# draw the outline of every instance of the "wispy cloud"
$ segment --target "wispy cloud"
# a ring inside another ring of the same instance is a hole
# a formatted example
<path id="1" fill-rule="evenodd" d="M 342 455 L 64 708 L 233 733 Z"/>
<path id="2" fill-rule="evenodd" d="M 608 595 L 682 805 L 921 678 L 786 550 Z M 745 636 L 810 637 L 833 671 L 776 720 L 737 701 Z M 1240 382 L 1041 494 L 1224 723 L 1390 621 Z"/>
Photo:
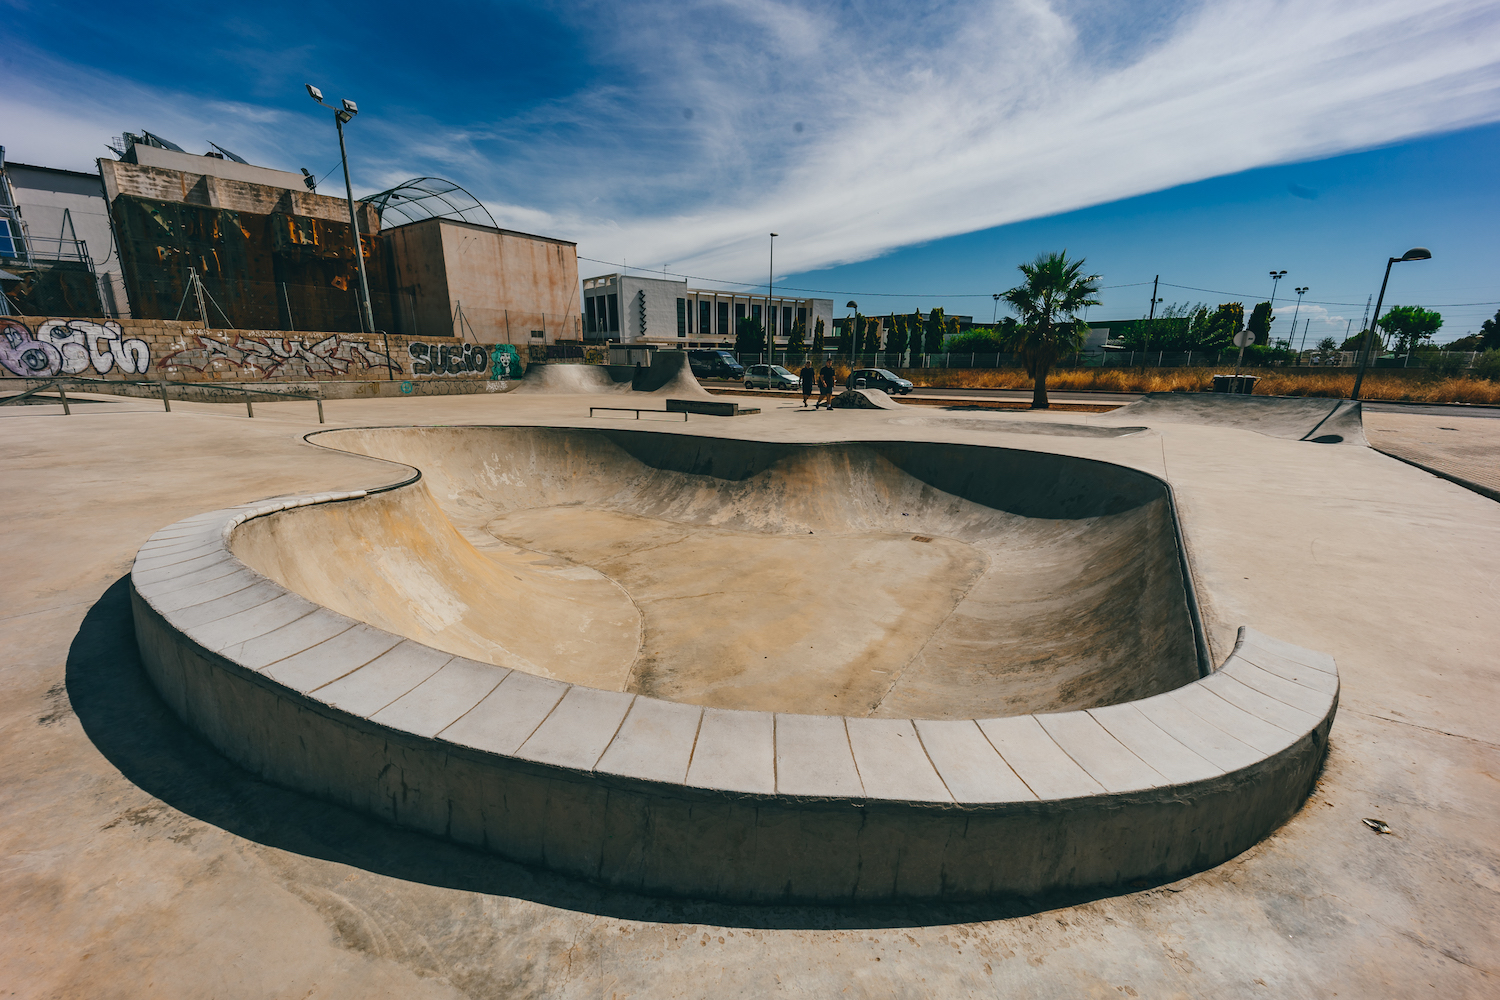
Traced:
<path id="1" fill-rule="evenodd" d="M 1500 119 L 1500 3 L 1483 0 L 1380 0 L 1358 4 L 1321 0 L 1177 0 L 1147 13 L 1105 0 L 953 0 L 931 3 L 628 0 L 560 7 L 556 14 L 589 41 L 587 85 L 483 120 L 366 114 L 357 122 L 358 172 L 368 187 L 427 172 L 451 177 L 479 194 L 502 224 L 577 239 L 586 256 L 753 281 L 762 274 L 767 231 L 778 231 L 777 269 L 789 273 L 873 257 L 893 248 L 1073 209 L 1258 166 L 1328 155 Z M 336 159 L 324 123 L 257 106 L 195 110 L 192 101 L 39 53 L 48 85 L 15 87 L 8 130 L 69 155 L 146 116 L 280 166 L 288 160 Z"/>

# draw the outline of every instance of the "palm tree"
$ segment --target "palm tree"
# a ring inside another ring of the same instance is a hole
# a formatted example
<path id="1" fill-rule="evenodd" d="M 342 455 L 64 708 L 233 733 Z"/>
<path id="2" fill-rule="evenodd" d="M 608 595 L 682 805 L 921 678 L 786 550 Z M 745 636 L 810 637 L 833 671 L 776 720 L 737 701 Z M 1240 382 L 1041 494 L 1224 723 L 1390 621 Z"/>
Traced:
<path id="1" fill-rule="evenodd" d="M 1001 296 L 1019 314 L 1020 322 L 1013 344 L 1025 360 L 1027 372 L 1034 380 L 1033 410 L 1049 408 L 1046 390 L 1046 376 L 1059 357 L 1082 348 L 1089 327 L 1075 314 L 1086 307 L 1101 304 L 1097 298 L 1099 275 L 1082 275 L 1085 259 L 1069 260 L 1064 252 L 1041 254 L 1031 263 L 1018 265 L 1026 280 Z"/>

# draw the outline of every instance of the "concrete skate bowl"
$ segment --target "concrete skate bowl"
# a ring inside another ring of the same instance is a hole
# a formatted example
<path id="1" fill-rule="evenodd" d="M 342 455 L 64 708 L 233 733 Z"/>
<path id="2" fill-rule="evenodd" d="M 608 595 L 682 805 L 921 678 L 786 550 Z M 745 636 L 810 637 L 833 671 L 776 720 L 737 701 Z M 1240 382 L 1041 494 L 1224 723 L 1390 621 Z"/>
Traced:
<path id="1" fill-rule="evenodd" d="M 379 492 L 298 496 L 204 515 L 163 529 L 140 553 L 132 575 L 138 639 L 151 678 L 178 715 L 228 756 L 266 778 L 432 833 L 570 874 L 649 893 L 763 902 L 986 898 L 1162 879 L 1216 864 L 1255 843 L 1300 806 L 1320 764 L 1339 686 L 1332 659 L 1246 630 L 1226 663 L 1206 676 L 1169 491 L 1158 479 L 1121 467 L 1032 451 L 911 443 L 787 446 L 636 432 L 538 428 L 396 428 L 325 432 L 313 441 L 418 467 L 423 476 Z"/>
<path id="2" fill-rule="evenodd" d="M 1171 423 L 1202 424 L 1240 428 L 1271 436 L 1322 444 L 1368 445 L 1362 427 L 1362 409 L 1359 401 L 1311 397 L 1288 397 L 1209 393 L 1155 392 L 1107 414 L 1107 419 L 1146 423 Z"/>

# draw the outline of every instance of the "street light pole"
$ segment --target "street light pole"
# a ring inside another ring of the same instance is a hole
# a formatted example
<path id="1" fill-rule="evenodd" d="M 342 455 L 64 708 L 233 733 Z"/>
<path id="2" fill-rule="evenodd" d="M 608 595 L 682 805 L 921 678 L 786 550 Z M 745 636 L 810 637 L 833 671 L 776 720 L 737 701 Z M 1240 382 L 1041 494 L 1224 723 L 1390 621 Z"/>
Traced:
<path id="1" fill-rule="evenodd" d="M 1270 302 L 1271 309 L 1274 313 L 1274 306 L 1278 284 L 1281 279 L 1288 273 L 1285 269 L 1278 271 L 1270 271 L 1269 274 L 1273 281 L 1273 291 Z"/>
<path id="2" fill-rule="evenodd" d="M 769 389 L 771 373 L 770 367 L 774 362 L 774 333 L 775 325 L 771 320 L 771 300 L 774 277 L 774 239 L 779 234 L 773 233 L 768 234 L 771 238 L 768 266 L 768 290 L 766 300 L 766 326 L 765 330 L 767 349 L 767 376 Z"/>
<path id="3" fill-rule="evenodd" d="M 323 101 L 321 90 L 308 83 L 305 88 L 316 103 L 334 112 L 346 189 L 346 195 L 361 293 L 361 322 L 363 331 L 373 334 L 375 329 L 365 266 L 363 259 L 363 248 L 355 209 L 347 157 L 343 126 L 359 112 L 355 103 L 347 99 L 341 101 L 342 107 L 334 108 Z"/>
<path id="4" fill-rule="evenodd" d="M 1351 396 L 1351 400 L 1359 400 L 1362 382 L 1368 362 L 1372 343 L 1391 269 L 1394 263 L 1409 261 L 1430 259 L 1432 255 L 1427 248 L 1417 247 L 1409 250 L 1400 258 L 1392 257 L 1388 259 L 1380 291 L 1365 339 L 1361 354 L 1361 362 Z"/>
<path id="5" fill-rule="evenodd" d="M 859 322 L 857 301 L 851 300 L 845 306 L 854 311 L 848 321 L 848 327 L 850 334 L 851 351 L 850 356 L 850 375 L 852 388 L 852 375 L 855 367 L 858 342 L 861 333 L 858 329 Z"/>
<path id="6" fill-rule="evenodd" d="M 1292 338 L 1295 337 L 1295 328 L 1298 317 L 1300 313 L 1300 303 L 1303 295 L 1309 290 L 1309 286 L 1301 286 L 1294 289 L 1297 296 L 1297 305 L 1294 311 L 1294 319 L 1288 339 L 1288 347 L 1290 350 L 1292 343 Z"/>
<path id="7" fill-rule="evenodd" d="M 1001 296 L 999 293 L 993 293 L 992 297 L 994 301 L 994 310 L 992 316 L 992 326 L 997 325 L 998 313 L 998 301 Z"/>

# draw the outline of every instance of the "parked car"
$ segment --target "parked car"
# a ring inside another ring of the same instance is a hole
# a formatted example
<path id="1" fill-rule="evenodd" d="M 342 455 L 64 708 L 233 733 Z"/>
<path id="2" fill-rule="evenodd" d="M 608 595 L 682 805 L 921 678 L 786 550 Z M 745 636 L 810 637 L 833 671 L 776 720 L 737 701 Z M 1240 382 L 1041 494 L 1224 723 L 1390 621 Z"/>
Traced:
<path id="1" fill-rule="evenodd" d="M 789 389 L 800 389 L 800 378 L 779 365 L 770 365 L 759 364 L 750 366 L 744 378 L 745 388 Z"/>
<path id="2" fill-rule="evenodd" d="M 689 365 L 695 377 L 702 378 L 718 378 L 738 380 L 744 377 L 745 373 L 744 367 L 726 350 L 690 350 L 688 354 Z"/>
<path id="3" fill-rule="evenodd" d="M 890 394 L 909 394 L 914 387 L 914 383 L 886 369 L 859 369 L 851 372 L 848 385 L 854 387 L 859 379 L 865 380 L 865 388 L 882 390 Z"/>

